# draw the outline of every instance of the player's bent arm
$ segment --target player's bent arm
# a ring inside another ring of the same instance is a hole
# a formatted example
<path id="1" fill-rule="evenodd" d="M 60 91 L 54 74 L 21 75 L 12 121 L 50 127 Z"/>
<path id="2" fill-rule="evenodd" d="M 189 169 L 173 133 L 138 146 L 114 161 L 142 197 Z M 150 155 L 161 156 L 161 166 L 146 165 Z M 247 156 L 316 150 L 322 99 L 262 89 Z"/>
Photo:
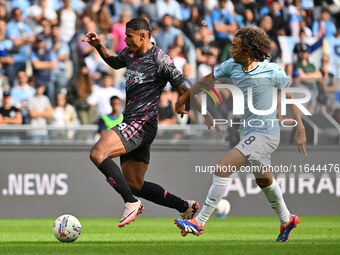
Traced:
<path id="1" fill-rule="evenodd" d="M 199 87 L 203 85 L 201 84 L 207 83 L 210 79 L 214 78 L 212 73 L 209 74 L 203 77 L 197 82 L 188 90 L 181 96 L 180 97 L 177 102 L 179 104 L 177 105 L 182 105 L 186 103 L 190 103 L 190 97 L 192 97 L 200 92 L 200 91 Z"/>
<path id="2" fill-rule="evenodd" d="M 100 41 L 100 39 L 97 33 L 93 32 L 89 32 L 86 36 L 82 41 L 85 42 L 87 42 L 96 49 L 105 62 L 110 66 L 115 69 L 119 69 L 121 67 L 117 65 L 115 61 L 115 57 L 118 55 L 112 51 L 111 51 L 104 46 Z"/>
<path id="3" fill-rule="evenodd" d="M 98 52 L 104 61 L 110 66 L 115 69 L 119 69 L 121 67 L 117 65 L 116 66 L 115 58 L 117 55 L 117 54 L 110 50 L 100 43 L 99 45 L 95 47 Z"/>

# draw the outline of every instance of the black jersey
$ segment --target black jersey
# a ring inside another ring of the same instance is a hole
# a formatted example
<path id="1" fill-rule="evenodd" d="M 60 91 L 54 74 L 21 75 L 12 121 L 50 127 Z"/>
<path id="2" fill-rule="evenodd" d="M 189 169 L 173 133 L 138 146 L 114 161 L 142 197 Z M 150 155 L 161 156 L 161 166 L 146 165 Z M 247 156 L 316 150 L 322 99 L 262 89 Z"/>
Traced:
<path id="1" fill-rule="evenodd" d="M 110 65 L 116 69 L 126 67 L 125 80 L 126 78 L 126 105 L 123 114 L 125 119 L 145 120 L 145 121 L 157 119 L 157 105 L 162 91 L 168 82 L 175 88 L 179 86 L 183 81 L 183 77 L 180 71 L 175 66 L 173 62 L 169 56 L 163 52 L 160 48 L 154 46 L 143 55 L 140 56 L 126 48 L 117 56 L 110 60 Z"/>

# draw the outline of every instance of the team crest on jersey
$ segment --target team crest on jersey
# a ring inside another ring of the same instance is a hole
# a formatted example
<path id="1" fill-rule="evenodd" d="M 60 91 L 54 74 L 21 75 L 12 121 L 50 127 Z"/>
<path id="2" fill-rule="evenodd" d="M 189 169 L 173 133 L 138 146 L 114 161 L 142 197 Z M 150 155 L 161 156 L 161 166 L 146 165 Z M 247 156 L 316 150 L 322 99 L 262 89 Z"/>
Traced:
<path id="1" fill-rule="evenodd" d="M 144 74 L 137 71 L 128 70 L 127 68 L 125 75 L 125 78 L 128 83 L 131 84 L 135 84 L 142 83 L 145 78 Z"/>

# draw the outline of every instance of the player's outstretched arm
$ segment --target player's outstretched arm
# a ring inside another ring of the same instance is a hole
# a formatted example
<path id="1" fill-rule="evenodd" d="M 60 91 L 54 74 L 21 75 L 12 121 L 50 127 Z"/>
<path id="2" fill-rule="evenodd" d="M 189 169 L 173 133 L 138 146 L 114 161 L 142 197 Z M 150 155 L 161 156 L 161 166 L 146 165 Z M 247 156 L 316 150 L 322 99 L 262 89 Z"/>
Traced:
<path id="1" fill-rule="evenodd" d="M 111 51 L 104 46 L 100 41 L 100 38 L 98 34 L 94 32 L 88 32 L 82 42 L 87 42 L 96 49 L 105 62 L 110 66 L 115 69 L 118 69 L 119 67 L 115 65 L 115 63 L 114 58 L 118 55 L 112 51 Z"/>
<path id="2" fill-rule="evenodd" d="M 297 121 L 296 132 L 294 138 L 294 146 L 297 146 L 299 154 L 301 152 L 303 152 L 304 155 L 307 156 L 306 145 L 307 140 L 306 137 L 305 128 L 302 121 L 299 109 L 294 105 L 292 105 L 292 109 L 293 119 L 295 119 Z M 293 93 L 287 93 L 286 96 L 290 99 L 294 99 L 295 97 Z"/>
<path id="3" fill-rule="evenodd" d="M 213 74 L 211 73 L 203 77 L 197 82 L 189 89 L 188 88 L 182 96 L 180 93 L 180 96 L 177 101 L 175 107 L 176 112 L 182 116 L 185 114 L 184 107 L 185 103 L 190 103 L 190 101 L 191 97 L 195 98 L 194 96 L 202 91 L 198 88 L 202 86 L 202 83 L 207 83 L 213 79 Z"/>
<path id="4" fill-rule="evenodd" d="M 181 115 L 181 119 L 185 113 L 186 115 L 187 113 L 185 110 L 185 103 L 190 102 L 193 107 L 199 111 L 200 111 L 201 107 L 201 105 L 197 96 L 196 95 L 201 91 L 197 89 L 197 88 L 202 85 L 203 82 L 207 80 L 209 75 L 204 77 L 199 81 L 199 82 L 195 84 L 189 89 L 184 83 L 182 84 L 178 87 L 179 97 L 175 105 L 175 109 L 177 113 Z M 205 117 L 205 123 L 210 130 L 212 125 L 213 126 L 218 134 L 222 137 L 222 134 L 218 125 L 214 124 L 214 120 L 210 113 L 208 111 Z M 211 80 L 212 76 L 212 74 L 210 78 Z M 189 98 L 192 97 L 191 99 Z"/>

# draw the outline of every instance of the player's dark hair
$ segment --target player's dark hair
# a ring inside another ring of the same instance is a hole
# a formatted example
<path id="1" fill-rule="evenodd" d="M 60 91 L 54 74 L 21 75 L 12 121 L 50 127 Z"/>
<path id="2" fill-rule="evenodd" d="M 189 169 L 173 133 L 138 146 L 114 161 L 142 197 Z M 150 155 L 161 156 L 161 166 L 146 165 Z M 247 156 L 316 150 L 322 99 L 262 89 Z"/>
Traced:
<path id="1" fill-rule="evenodd" d="M 253 26 L 247 26 L 242 28 L 236 33 L 235 37 L 239 37 L 242 41 L 241 46 L 243 51 L 248 52 L 253 60 L 259 61 L 263 61 L 267 59 L 270 59 L 271 47 L 271 42 L 268 36 L 265 32 L 265 31 L 260 28 Z"/>
<path id="2" fill-rule="evenodd" d="M 149 24 L 144 18 L 139 17 L 132 19 L 126 23 L 126 28 L 130 28 L 136 31 L 140 30 L 144 30 L 148 31 L 148 35 L 150 39 L 151 37 L 151 28 Z"/>

